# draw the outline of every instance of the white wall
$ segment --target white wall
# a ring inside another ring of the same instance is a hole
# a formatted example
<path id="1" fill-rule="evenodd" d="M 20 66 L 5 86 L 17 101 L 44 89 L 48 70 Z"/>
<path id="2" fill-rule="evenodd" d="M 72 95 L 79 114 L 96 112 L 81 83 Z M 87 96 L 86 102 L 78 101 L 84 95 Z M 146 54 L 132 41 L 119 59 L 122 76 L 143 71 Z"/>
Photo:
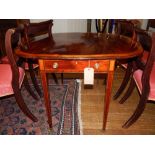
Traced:
<path id="1" fill-rule="evenodd" d="M 64 32 L 86 32 L 87 30 L 87 20 L 85 19 L 54 19 L 53 23 L 54 23 L 53 29 L 53 33 Z"/>
<path id="2" fill-rule="evenodd" d="M 98 32 L 96 30 L 95 19 L 92 19 L 91 28 L 91 32 Z"/>
<path id="3" fill-rule="evenodd" d="M 54 23 L 52 30 L 53 33 L 66 32 L 87 32 L 87 20 L 85 19 L 54 19 L 53 23 Z M 141 19 L 142 24 L 141 27 L 141 28 L 146 29 L 147 23 L 148 20 L 146 19 Z M 91 31 L 94 32 L 96 32 L 95 21 L 95 19 L 92 19 Z M 38 22 L 47 20 L 49 19 L 30 19 L 31 22 Z"/>
<path id="4" fill-rule="evenodd" d="M 147 25 L 148 19 L 143 19 L 142 22 L 141 28 L 144 29 L 146 29 Z"/>
<path id="5" fill-rule="evenodd" d="M 52 31 L 53 33 L 66 32 L 86 32 L 87 30 L 87 20 L 85 19 L 54 19 L 53 22 L 53 26 Z M 29 21 L 34 22 L 38 22 L 46 20 L 49 20 L 47 19 L 32 19 Z"/>

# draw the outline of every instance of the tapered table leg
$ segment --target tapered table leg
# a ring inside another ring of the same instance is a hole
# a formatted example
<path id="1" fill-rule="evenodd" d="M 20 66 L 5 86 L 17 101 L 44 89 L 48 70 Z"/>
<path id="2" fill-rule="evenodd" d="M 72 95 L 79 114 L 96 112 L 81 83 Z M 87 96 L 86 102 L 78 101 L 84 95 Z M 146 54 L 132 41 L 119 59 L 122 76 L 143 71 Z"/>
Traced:
<path id="1" fill-rule="evenodd" d="M 104 103 L 104 107 L 103 122 L 103 130 L 107 129 L 106 128 L 107 119 L 108 115 L 110 102 L 111 94 L 113 79 L 114 74 L 115 62 L 116 61 L 112 60 L 110 62 L 109 71 L 107 77 L 106 89 Z"/>
<path id="2" fill-rule="evenodd" d="M 44 62 L 43 60 L 39 60 L 40 75 L 41 77 L 43 91 L 44 95 L 43 93 L 45 105 L 48 121 L 49 127 L 52 128 L 52 112 L 51 108 L 50 99 L 48 87 L 47 76 L 47 74 L 44 69 Z"/>

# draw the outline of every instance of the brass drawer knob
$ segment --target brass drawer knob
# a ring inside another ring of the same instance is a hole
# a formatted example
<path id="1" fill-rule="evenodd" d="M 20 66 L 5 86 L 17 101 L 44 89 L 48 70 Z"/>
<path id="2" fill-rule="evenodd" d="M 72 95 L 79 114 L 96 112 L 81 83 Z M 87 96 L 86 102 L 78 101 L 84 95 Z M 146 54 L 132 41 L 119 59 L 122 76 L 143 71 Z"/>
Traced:
<path id="1" fill-rule="evenodd" d="M 94 67 L 96 68 L 94 69 L 98 69 L 99 67 L 99 63 L 95 63 Z"/>
<path id="2" fill-rule="evenodd" d="M 53 67 L 54 69 L 58 68 L 58 63 L 56 62 L 53 63 Z"/>

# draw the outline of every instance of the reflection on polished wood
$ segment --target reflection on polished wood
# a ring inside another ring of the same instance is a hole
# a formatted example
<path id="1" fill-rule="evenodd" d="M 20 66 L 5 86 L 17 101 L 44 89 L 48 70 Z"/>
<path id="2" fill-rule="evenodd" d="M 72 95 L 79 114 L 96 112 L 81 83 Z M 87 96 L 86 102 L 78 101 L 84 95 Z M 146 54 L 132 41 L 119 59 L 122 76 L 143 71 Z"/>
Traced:
<path id="1" fill-rule="evenodd" d="M 123 36 L 119 35 L 107 34 L 102 34 L 98 36 L 98 34 L 96 33 L 56 33 L 58 34 L 53 34 L 53 41 L 49 38 L 39 41 L 35 42 L 31 44 L 31 48 L 27 51 L 23 49 L 23 52 L 19 49 L 16 50 L 16 54 L 17 54 L 22 57 L 28 58 L 49 59 L 119 59 L 132 58 L 142 53 L 142 48 L 138 42 L 136 46 L 132 45 L 132 41 L 130 38 Z"/>
<path id="2" fill-rule="evenodd" d="M 106 127 L 106 124 L 108 115 L 112 86 L 113 76 L 115 67 L 115 63 L 116 59 L 121 59 L 134 58 L 142 53 L 142 48 L 139 43 L 135 42 L 131 39 L 127 37 L 119 35 L 107 34 L 99 35 L 96 33 L 59 33 L 53 35 L 52 40 L 50 36 L 50 38 L 35 42 L 32 43 L 29 50 L 17 48 L 16 53 L 17 55 L 26 58 L 32 58 L 39 59 L 39 65 L 44 94 L 45 105 L 47 113 L 49 126 L 52 127 L 51 113 L 49 99 L 49 95 L 47 85 L 46 73 L 83 73 L 84 67 L 93 67 L 96 73 L 106 73 L 108 78 L 107 77 L 106 91 L 104 99 L 104 104 L 103 127 L 103 131 Z M 96 66 L 100 66 L 97 69 Z"/>

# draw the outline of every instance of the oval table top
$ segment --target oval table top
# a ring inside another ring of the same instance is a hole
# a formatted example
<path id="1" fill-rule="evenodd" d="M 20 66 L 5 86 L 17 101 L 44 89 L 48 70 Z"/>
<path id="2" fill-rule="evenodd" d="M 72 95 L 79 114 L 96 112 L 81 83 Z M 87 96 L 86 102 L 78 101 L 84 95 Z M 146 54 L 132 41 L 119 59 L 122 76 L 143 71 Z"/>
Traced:
<path id="1" fill-rule="evenodd" d="M 111 34 L 103 34 L 99 35 L 96 33 L 55 33 L 52 38 L 47 38 L 32 42 L 29 49 L 26 49 L 16 48 L 15 52 L 18 56 L 26 58 L 49 59 L 123 59 L 132 58 L 137 56 L 141 54 L 143 50 L 139 42 L 137 42 L 133 46 L 133 41 L 129 38 L 124 36 Z"/>

